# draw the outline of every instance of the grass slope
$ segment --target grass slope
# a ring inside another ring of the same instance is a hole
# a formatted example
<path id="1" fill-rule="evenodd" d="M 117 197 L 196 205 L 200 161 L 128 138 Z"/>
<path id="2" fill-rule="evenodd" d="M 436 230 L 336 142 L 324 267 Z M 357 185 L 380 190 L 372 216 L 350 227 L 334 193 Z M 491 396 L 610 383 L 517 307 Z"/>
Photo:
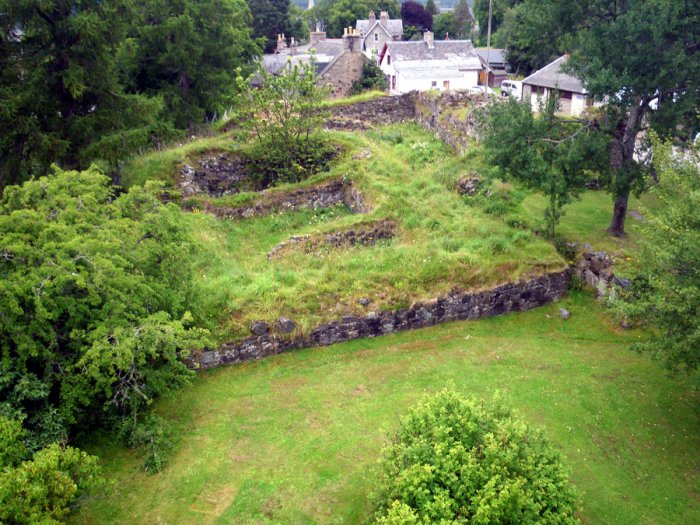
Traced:
<path id="1" fill-rule="evenodd" d="M 188 219 L 202 249 L 197 265 L 202 296 L 192 311 L 223 340 L 248 335 L 250 322 L 260 318 L 272 322 L 282 314 L 298 322 L 302 331 L 344 315 L 366 313 L 372 310 L 406 307 L 416 300 L 431 299 L 454 288 L 478 289 L 565 267 L 564 262 L 551 245 L 526 230 L 509 227 L 500 218 L 468 205 L 452 188 L 454 181 L 468 170 L 467 160 L 459 159 L 444 144 L 416 126 L 403 125 L 365 134 L 335 133 L 333 138 L 342 145 L 344 153 L 331 170 L 294 187 L 316 184 L 324 180 L 348 177 L 373 209 L 368 215 L 351 214 L 346 208 L 280 213 L 265 217 L 235 221 L 218 219 L 203 213 L 191 213 Z M 396 238 L 370 247 L 358 246 L 308 254 L 301 249 L 285 251 L 285 255 L 268 262 L 267 253 L 293 235 L 330 233 L 379 219 L 393 219 L 398 225 Z M 250 198 L 250 193 L 214 200 L 219 204 L 239 204 Z M 373 302 L 365 309 L 358 304 L 359 298 L 368 298 Z M 273 191 L 284 191 L 288 186 Z"/>
<path id="2" fill-rule="evenodd" d="M 88 500 L 72 523 L 91 524 L 197 523 L 202 524 L 300 524 L 361 523 L 371 515 L 370 493 L 377 456 L 402 413 L 424 394 L 451 384 L 463 392 L 489 398 L 499 389 L 530 423 L 540 426 L 561 450 L 582 500 L 581 517 L 586 524 L 700 523 L 697 451 L 700 447 L 699 418 L 690 379 L 669 379 L 657 365 L 627 349 L 639 333 L 618 331 L 592 297 L 577 292 L 563 302 L 529 312 L 473 322 L 459 322 L 411 332 L 297 352 L 202 374 L 173 400 L 160 401 L 156 411 L 174 423 L 179 435 L 177 450 L 168 468 L 153 477 L 142 472 L 138 456 L 104 440 L 101 445 L 88 447 L 103 458 L 107 475 L 115 482 L 111 492 Z M 572 311 L 571 320 L 561 321 L 557 309 L 561 304 Z"/>

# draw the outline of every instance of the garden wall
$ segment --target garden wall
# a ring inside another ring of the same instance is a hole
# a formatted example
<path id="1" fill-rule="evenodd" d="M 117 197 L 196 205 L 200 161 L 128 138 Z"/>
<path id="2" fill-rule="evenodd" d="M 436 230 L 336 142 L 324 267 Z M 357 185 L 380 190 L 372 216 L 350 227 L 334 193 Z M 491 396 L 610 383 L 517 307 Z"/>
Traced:
<path id="1" fill-rule="evenodd" d="M 456 320 L 470 320 L 532 309 L 567 295 L 571 272 L 567 269 L 515 283 L 506 284 L 492 289 L 478 292 L 455 292 L 432 301 L 415 303 L 411 308 L 388 311 L 373 312 L 363 316 L 350 316 L 316 327 L 308 336 L 296 338 L 272 333 L 249 337 L 243 340 L 224 344 L 215 350 L 205 350 L 197 352 L 191 357 L 190 366 L 197 368 L 209 368 L 261 358 L 301 348 L 323 346 L 359 338 L 372 337 L 400 331 L 425 327 Z"/>

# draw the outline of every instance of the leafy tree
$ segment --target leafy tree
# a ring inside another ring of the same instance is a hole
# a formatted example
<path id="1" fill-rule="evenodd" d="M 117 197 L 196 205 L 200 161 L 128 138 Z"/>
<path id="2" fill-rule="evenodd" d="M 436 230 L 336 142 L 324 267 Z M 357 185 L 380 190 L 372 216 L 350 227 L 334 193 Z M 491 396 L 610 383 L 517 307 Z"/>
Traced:
<path id="1" fill-rule="evenodd" d="M 254 139 L 253 149 L 250 153 L 254 173 L 259 174 L 261 186 L 267 186 L 278 181 L 297 182 L 318 171 L 327 160 L 330 152 L 327 142 L 320 132 L 328 113 L 322 110 L 321 103 L 330 91 L 330 87 L 322 85 L 316 72 L 315 59 L 308 62 L 289 62 L 277 76 L 271 75 L 261 67 L 257 73 L 263 87 L 259 89 L 246 89 L 250 81 L 240 76 L 237 80 L 242 92 L 238 107 L 246 115 L 242 120 Z"/>
<path id="2" fill-rule="evenodd" d="M 221 113 L 234 103 L 236 68 L 249 64 L 259 51 L 251 37 L 251 15 L 244 0 L 210 0 L 199 2 L 188 0 L 155 0 L 138 3 L 139 22 L 132 37 L 124 47 L 122 54 L 130 87 L 133 91 L 162 97 L 165 101 L 169 116 L 178 128 L 182 129 L 203 123 L 205 119 Z"/>
<path id="3" fill-rule="evenodd" d="M 670 143 L 663 144 L 657 140 L 654 149 L 654 164 L 659 175 L 659 183 L 651 190 L 658 200 L 658 206 L 645 211 L 645 220 L 641 227 L 641 252 L 637 260 L 637 273 L 630 288 L 614 301 L 615 309 L 621 314 L 650 327 L 651 337 L 635 346 L 638 350 L 649 352 L 672 370 L 696 371 L 700 366 L 700 169 L 700 156 L 697 151 L 686 159 L 673 158 Z"/>
<path id="4" fill-rule="evenodd" d="M 564 213 L 563 208 L 581 193 L 588 178 L 585 170 L 599 168 L 604 165 L 605 137 L 595 129 L 593 124 L 562 119 L 555 116 L 558 106 L 557 97 L 550 97 L 541 108 L 542 115 L 536 116 L 527 102 L 518 102 L 511 98 L 506 103 L 494 102 L 488 108 L 487 115 L 483 128 L 484 132 L 483 143 L 487 159 L 500 169 L 504 177 L 518 180 L 528 187 L 543 192 L 548 200 L 545 216 L 548 236 L 555 238 L 555 226 Z"/>
<path id="5" fill-rule="evenodd" d="M 433 29 L 436 39 L 445 39 L 448 34 L 452 37 L 456 37 L 458 33 L 456 29 L 454 14 L 453 12 L 447 12 L 433 17 Z"/>
<path id="6" fill-rule="evenodd" d="M 382 11 L 388 11 L 390 18 L 400 18 L 400 6 L 398 0 L 328 0 L 326 1 L 319 1 L 315 14 L 316 18 L 321 21 L 329 37 L 340 38 L 343 34 L 343 29 L 349 27 L 355 27 L 357 19 L 367 19 L 370 11 L 374 11 L 378 15 Z"/>
<path id="7" fill-rule="evenodd" d="M 257 38 L 261 37 L 265 39 L 264 49 L 266 53 L 273 53 L 276 47 L 278 34 L 285 34 L 285 37 L 300 36 L 292 32 L 291 11 L 290 0 L 246 0 L 252 16 L 253 35 Z"/>
<path id="8" fill-rule="evenodd" d="M 430 13 L 433 17 L 439 14 L 439 12 L 434 0 L 427 0 L 427 1 L 425 5 L 425 10 Z"/>
<path id="9" fill-rule="evenodd" d="M 353 83 L 352 92 L 354 94 L 375 90 L 384 91 L 388 88 L 388 84 L 386 76 L 379 66 L 373 61 L 364 62 L 362 74 L 360 80 Z"/>
<path id="10" fill-rule="evenodd" d="M 459 0 L 453 12 L 454 18 L 454 37 L 460 39 L 469 38 L 472 32 L 474 24 L 474 19 L 470 8 L 466 0 Z"/>
<path id="11" fill-rule="evenodd" d="M 557 0 L 527 0 L 516 8 L 509 43 L 509 60 L 520 52 L 525 53 L 521 57 L 533 67 L 538 67 L 553 54 L 570 51 L 569 68 L 581 78 L 587 90 L 596 100 L 605 101 L 605 118 L 601 120 L 610 135 L 610 160 L 603 181 L 606 188 L 614 197 L 613 215 L 609 230 L 612 235 L 623 237 L 629 194 L 643 189 L 645 168 L 635 158 L 638 133 L 649 125 L 664 135 L 686 134 L 698 124 L 698 109 L 700 105 L 700 62 L 698 58 L 698 28 L 700 24 L 700 4 L 696 2 L 669 2 L 662 0 L 589 0 L 574 3 Z M 544 41 L 548 41 L 535 60 L 529 53 Z"/>
<path id="12" fill-rule="evenodd" d="M 161 185 L 153 183 L 117 197 L 108 177 L 93 168 L 83 172 L 61 172 L 6 189 L 0 204 L 0 328 L 0 414 L 22 420 L 29 431 L 28 444 L 33 451 L 66 437 L 68 430 L 110 418 L 132 416 L 142 410 L 155 396 L 168 394 L 191 377 L 192 373 L 182 361 L 190 349 L 203 344 L 203 333 L 185 326 L 191 321 L 186 309 L 194 294 L 190 256 L 194 248 L 182 224 L 179 207 L 160 203 Z"/>
<path id="13" fill-rule="evenodd" d="M 524 0 L 492 0 L 492 18 L 491 22 L 492 34 L 492 40 L 503 23 L 506 13 L 514 6 L 522 2 Z M 485 35 L 488 26 L 489 4 L 489 0 L 474 0 L 473 7 L 473 13 L 476 20 L 483 35 Z"/>
<path id="14" fill-rule="evenodd" d="M 423 32 L 432 30 L 433 22 L 433 17 L 420 3 L 410 0 L 403 3 L 401 7 L 401 16 L 404 26 L 408 27 L 412 26 L 422 33 Z"/>
<path id="15" fill-rule="evenodd" d="M 100 159 L 113 166 L 131 152 L 149 144 L 152 137 L 167 132 L 158 121 L 162 108 L 161 101 L 138 95 L 126 95 L 119 81 L 116 52 L 132 19 L 128 0 L 87 0 L 83 1 L 33 0 L 29 1 L 0 0 L 0 187 L 46 173 L 52 163 L 57 162 L 66 167 L 85 167 L 92 161 Z"/>
<path id="16" fill-rule="evenodd" d="M 383 525 L 397 525 L 433 523 L 529 523 L 574 524 L 579 522 L 574 516 L 576 501 L 558 454 L 542 433 L 529 427 L 500 404 L 489 406 L 473 399 L 466 399 L 451 390 L 444 390 L 434 396 L 426 397 L 403 417 L 393 442 L 383 451 L 379 509 L 376 523 Z"/>

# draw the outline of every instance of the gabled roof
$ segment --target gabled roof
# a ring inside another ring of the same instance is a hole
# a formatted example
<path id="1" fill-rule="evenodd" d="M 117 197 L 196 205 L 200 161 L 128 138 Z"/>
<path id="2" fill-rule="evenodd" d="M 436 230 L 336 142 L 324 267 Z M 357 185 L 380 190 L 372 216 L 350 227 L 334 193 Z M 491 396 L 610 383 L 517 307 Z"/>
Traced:
<path id="1" fill-rule="evenodd" d="M 404 67 L 429 67 L 438 66 L 456 67 L 467 70 L 481 70 L 482 66 L 471 40 L 450 40 L 448 41 L 434 41 L 431 47 L 424 41 L 387 42 L 381 56 L 382 61 L 387 51 L 391 55 L 393 65 L 398 69 L 402 69 L 402 62 Z"/>
<path id="2" fill-rule="evenodd" d="M 523 84 L 549 88 L 555 88 L 560 90 L 583 94 L 587 93 L 580 79 L 572 75 L 563 72 L 562 67 L 568 60 L 568 55 L 564 55 L 534 73 L 523 80 Z"/>
<path id="3" fill-rule="evenodd" d="M 391 36 L 401 36 L 403 33 L 403 23 L 402 19 L 388 19 L 386 27 L 382 26 L 380 19 L 376 19 L 374 23 L 370 25 L 370 20 L 358 20 L 356 22 L 356 30 L 360 31 L 363 35 L 367 35 L 369 33 L 379 24 Z"/>
<path id="4" fill-rule="evenodd" d="M 496 65 L 505 64 L 504 49 L 499 49 L 491 48 L 488 54 L 489 62 L 492 67 Z M 483 62 L 486 63 L 487 53 L 487 49 L 481 48 L 475 50 Z"/>
<path id="5" fill-rule="evenodd" d="M 277 74 L 290 60 L 293 64 L 307 62 L 311 59 L 311 49 L 315 52 L 316 68 L 317 74 L 323 74 L 328 67 L 340 56 L 344 53 L 345 49 L 344 43 L 342 39 L 328 39 L 318 42 L 314 45 L 309 44 L 298 47 L 293 56 L 289 48 L 285 49 L 282 53 L 270 54 L 263 55 L 263 64 L 266 71 L 271 74 Z"/>

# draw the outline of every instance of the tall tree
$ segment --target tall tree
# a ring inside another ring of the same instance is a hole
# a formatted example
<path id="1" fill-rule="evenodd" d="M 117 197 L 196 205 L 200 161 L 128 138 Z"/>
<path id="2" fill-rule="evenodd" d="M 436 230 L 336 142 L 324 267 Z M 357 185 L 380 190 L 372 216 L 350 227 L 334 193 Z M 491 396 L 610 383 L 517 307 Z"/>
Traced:
<path id="1" fill-rule="evenodd" d="M 437 15 L 433 19 L 433 29 L 436 39 L 445 39 L 448 35 L 454 38 L 457 34 L 454 16 L 454 12 L 448 12 Z"/>
<path id="2" fill-rule="evenodd" d="M 401 4 L 401 17 L 403 21 L 404 27 L 415 27 L 418 32 L 432 31 L 433 17 L 420 3 L 410 0 Z"/>
<path id="3" fill-rule="evenodd" d="M 0 0 L 0 186 L 45 173 L 53 162 L 70 167 L 84 166 L 99 158 L 113 164 L 137 148 L 148 144 L 152 136 L 159 132 L 158 116 L 163 105 L 157 100 L 135 95 L 126 95 L 120 84 L 115 54 L 133 17 L 127 0 L 30 0 L 24 1 Z"/>
<path id="4" fill-rule="evenodd" d="M 473 14 L 483 34 L 488 25 L 489 5 L 490 1 L 492 2 L 492 22 L 491 20 L 492 33 L 497 33 L 502 24 L 506 14 L 513 6 L 522 2 L 522 0 L 474 0 L 473 7 Z"/>
<path id="5" fill-rule="evenodd" d="M 572 72 L 581 78 L 588 92 L 597 100 L 605 103 L 605 118 L 601 120 L 610 134 L 610 151 L 609 166 L 603 181 L 607 190 L 614 195 L 614 209 L 609 231 L 612 235 L 623 236 L 630 192 L 643 188 L 645 169 L 637 160 L 636 151 L 639 132 L 650 125 L 663 134 L 687 133 L 697 122 L 700 105 L 700 61 L 698 55 L 700 36 L 700 3 L 687 1 L 671 2 L 664 0 L 587 0 L 573 3 L 560 0 L 527 0 L 514 9 L 511 31 L 508 53 L 510 61 L 516 56 L 530 67 L 540 67 L 545 60 L 565 51 L 570 51 L 569 65 Z M 540 51 L 535 57 L 529 53 L 539 46 Z"/>
<path id="6" fill-rule="evenodd" d="M 649 327 L 650 338 L 637 345 L 637 349 L 649 352 L 672 370 L 696 371 L 700 366 L 700 156 L 697 151 L 688 158 L 680 161 L 672 155 L 671 145 L 656 141 L 654 149 L 654 164 L 659 174 L 659 183 L 652 190 L 659 204 L 652 210 L 645 211 L 645 221 L 641 226 L 641 250 L 631 287 L 613 304 L 620 313 Z"/>
<path id="7" fill-rule="evenodd" d="M 315 16 L 322 24 L 329 37 L 341 37 L 343 33 L 343 29 L 347 27 L 355 27 L 357 19 L 367 19 L 370 11 L 374 11 L 377 15 L 382 11 L 387 11 L 390 17 L 395 19 L 400 17 L 401 8 L 398 0 L 328 0 L 320 1 L 315 11 Z"/>
<path id="8" fill-rule="evenodd" d="M 427 0 L 425 7 L 426 11 L 427 11 L 433 16 L 435 16 L 439 14 L 439 12 L 434 0 Z"/>
<path id="9" fill-rule="evenodd" d="M 274 51 L 277 43 L 277 35 L 284 33 L 286 37 L 297 36 L 292 34 L 292 25 L 290 17 L 290 13 L 291 5 L 289 0 L 246 0 L 252 16 L 253 37 L 266 39 L 264 49 L 266 53 L 270 53 Z"/>
<path id="10" fill-rule="evenodd" d="M 605 137 L 595 129 L 594 125 L 562 119 L 556 116 L 558 101 L 556 97 L 550 97 L 540 109 L 540 114 L 536 115 L 528 102 L 519 102 L 510 97 L 506 103 L 496 102 L 489 106 L 483 128 L 483 145 L 488 160 L 499 169 L 504 178 L 514 179 L 529 187 L 542 192 L 549 201 L 544 215 L 548 237 L 555 238 L 555 228 L 564 211 L 564 206 L 576 199 L 583 190 L 588 179 L 587 170 L 599 168 L 605 157 Z"/>
<path id="11" fill-rule="evenodd" d="M 139 23 L 125 53 L 131 90 L 163 97 L 170 116 L 178 128 L 185 128 L 203 123 L 205 119 L 225 110 L 233 104 L 236 91 L 236 68 L 250 63 L 260 50 L 251 37 L 251 14 L 244 0 L 209 0 L 205 1 L 179 0 L 155 0 L 139 3 Z"/>
<path id="12" fill-rule="evenodd" d="M 460 38 L 467 38 L 471 35 L 474 25 L 474 19 L 472 15 L 472 12 L 466 0 L 459 0 L 455 7 L 454 12 L 455 37 Z"/>

